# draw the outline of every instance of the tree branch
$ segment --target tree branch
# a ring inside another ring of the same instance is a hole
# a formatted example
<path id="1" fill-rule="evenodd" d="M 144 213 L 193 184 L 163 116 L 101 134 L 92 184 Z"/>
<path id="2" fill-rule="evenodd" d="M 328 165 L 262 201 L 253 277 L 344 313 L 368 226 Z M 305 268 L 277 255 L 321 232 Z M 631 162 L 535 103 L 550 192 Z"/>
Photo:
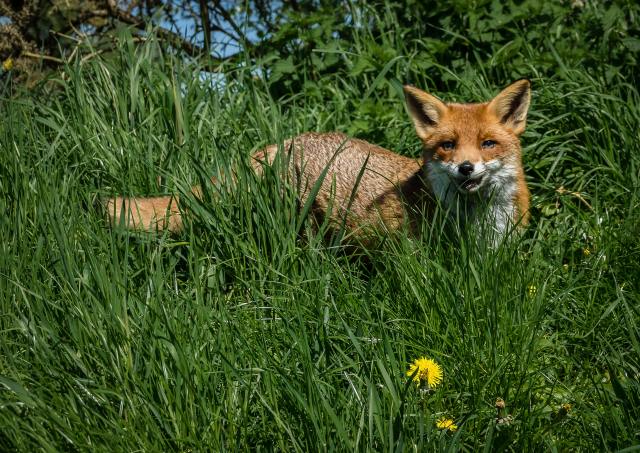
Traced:
<path id="1" fill-rule="evenodd" d="M 160 38 L 170 42 L 175 46 L 179 48 L 189 55 L 195 58 L 199 58 L 204 52 L 201 48 L 192 44 L 177 34 L 161 27 L 156 27 L 156 33 Z M 124 23 L 141 28 L 145 26 L 144 22 L 138 18 L 117 7 L 116 0 L 107 0 L 108 7 L 113 17 Z"/>
<path id="2" fill-rule="evenodd" d="M 219 1 L 215 1 L 213 6 L 215 11 L 217 11 L 229 24 L 238 35 L 238 41 L 245 47 L 249 42 L 243 32 L 240 28 L 235 22 L 229 13 L 221 6 Z"/>
<path id="3" fill-rule="evenodd" d="M 211 31 L 209 15 L 209 11 L 206 0 L 199 0 L 200 12 L 201 20 L 203 28 L 205 49 L 208 56 L 211 52 L 211 46 L 210 42 L 211 36 Z"/>
<path id="4" fill-rule="evenodd" d="M 223 15 L 223 16 L 240 35 L 241 44 L 244 50 L 222 58 L 214 58 L 199 46 L 194 45 L 179 35 L 164 28 L 156 26 L 154 29 L 159 38 L 169 42 L 175 47 L 180 49 L 190 56 L 197 60 L 203 65 L 203 69 L 212 72 L 218 72 L 221 70 L 220 65 L 225 62 L 234 61 L 246 53 L 248 53 L 253 56 L 260 56 L 265 54 L 271 47 L 270 42 L 263 42 L 256 45 L 251 44 L 246 38 L 230 16 L 225 10 L 219 7 L 215 9 Z M 145 25 L 145 22 L 121 9 L 117 5 L 116 0 L 106 0 L 112 16 L 122 22 L 142 29 Z M 214 25 L 212 26 L 217 29 L 218 27 Z M 220 28 L 218 31 L 225 31 Z"/>
<path id="5" fill-rule="evenodd" d="M 160 40 L 165 42 L 173 48 L 196 61 L 204 71 L 219 72 L 228 64 L 233 65 L 246 59 L 259 58 L 271 52 L 277 43 L 267 40 L 251 43 L 244 35 L 229 13 L 216 2 L 217 8 L 205 0 L 199 0 L 203 15 L 202 22 L 205 34 L 209 39 L 205 43 L 205 48 L 194 44 L 188 39 L 166 28 L 154 25 L 153 34 Z M 112 28 L 114 24 L 107 19 L 131 26 L 140 33 L 136 33 L 140 39 L 146 39 L 144 32 L 149 20 L 134 13 L 136 8 L 128 9 L 117 0 L 98 0 L 97 7 L 81 11 L 73 20 L 69 20 L 54 30 L 48 30 L 51 36 L 49 47 L 45 46 L 38 52 L 36 46 L 26 41 L 13 53 L 20 54 L 28 60 L 39 59 L 50 64 L 62 64 L 74 56 L 85 36 L 78 25 L 100 19 L 105 23 L 97 27 Z M 221 57 L 211 56 L 212 36 L 213 31 L 223 33 L 241 46 L 237 52 Z M 51 44 L 57 42 L 53 36 L 64 37 L 75 44 L 70 58 L 44 49 L 59 49 Z M 145 5 L 149 6 L 155 0 L 133 0 L 127 5 L 136 4 L 141 10 Z M 25 32 L 21 27 L 11 42 L 20 43 Z M 231 30 L 235 30 L 241 35 L 238 39 Z M 6 0 L 0 0 L 0 7 L 5 6 Z M 77 33 L 78 37 L 68 32 L 71 31 Z M 37 10 L 32 16 L 37 19 Z M 193 17 L 197 22 L 197 13 Z M 98 55 L 101 51 L 91 56 Z"/>

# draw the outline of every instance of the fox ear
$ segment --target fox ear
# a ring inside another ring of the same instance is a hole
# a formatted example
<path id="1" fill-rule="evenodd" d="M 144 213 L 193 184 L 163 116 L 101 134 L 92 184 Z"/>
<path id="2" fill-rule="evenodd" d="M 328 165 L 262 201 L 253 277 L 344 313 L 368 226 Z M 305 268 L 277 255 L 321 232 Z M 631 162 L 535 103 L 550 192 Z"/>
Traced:
<path id="1" fill-rule="evenodd" d="M 531 96 L 530 81 L 526 79 L 522 79 L 513 83 L 501 91 L 489 104 L 489 109 L 499 118 L 500 122 L 512 128 L 515 134 L 520 135 L 525 129 L 527 114 L 530 103 Z"/>
<path id="2" fill-rule="evenodd" d="M 436 97 L 412 86 L 406 85 L 404 87 L 405 98 L 410 115 L 414 123 L 417 134 L 421 139 L 426 140 L 430 134 L 431 130 L 436 127 L 447 109 L 446 105 Z"/>

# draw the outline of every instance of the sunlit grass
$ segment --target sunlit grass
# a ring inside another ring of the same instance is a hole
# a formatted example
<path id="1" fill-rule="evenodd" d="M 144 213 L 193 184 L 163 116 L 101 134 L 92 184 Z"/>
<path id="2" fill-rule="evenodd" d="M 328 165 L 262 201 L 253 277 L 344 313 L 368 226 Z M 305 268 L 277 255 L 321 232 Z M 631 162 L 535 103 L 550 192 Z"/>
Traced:
<path id="1" fill-rule="evenodd" d="M 252 150 L 306 130 L 346 130 L 407 155 L 420 154 L 398 90 L 400 73 L 410 71 L 416 84 L 426 82 L 407 60 L 390 67 L 386 77 L 362 83 L 337 75 L 317 82 L 317 90 L 276 101 L 269 96 L 267 84 L 240 70 L 223 88 L 202 87 L 196 68 L 159 57 L 151 43 L 135 52 L 123 48 L 117 57 L 65 68 L 66 78 L 47 96 L 26 93 L 2 100 L 0 131 L 0 295 L 0 441 L 6 449 L 85 450 L 386 450 L 617 449 L 635 445 L 640 429 L 639 248 L 640 111 L 637 88 L 624 83 L 608 84 L 577 70 L 552 79 L 534 79 L 534 102 L 524 142 L 526 169 L 533 195 L 533 223 L 526 233 L 497 249 L 487 248 L 473 232 L 444 235 L 440 219 L 424 226 L 423 239 L 391 238 L 378 250 L 352 255 L 326 245 L 300 217 L 294 193 L 282 185 L 276 170 L 257 180 L 245 163 Z M 186 231 L 177 236 L 130 233 L 106 228 L 100 213 L 90 208 L 97 197 L 119 194 L 183 193 L 209 176 L 233 170 L 239 178 L 235 189 L 205 185 L 205 203 L 189 200 L 191 215 Z M 442 367 L 442 382 L 425 392 L 406 373 L 412 362 L 424 355 Z M 510 80 L 485 81 L 471 73 L 460 75 L 460 98 L 493 94 Z M 359 102 L 362 90 L 385 110 L 378 123 L 373 112 L 363 125 L 349 108 Z M 438 429 L 441 420 L 453 420 L 457 429 Z"/>

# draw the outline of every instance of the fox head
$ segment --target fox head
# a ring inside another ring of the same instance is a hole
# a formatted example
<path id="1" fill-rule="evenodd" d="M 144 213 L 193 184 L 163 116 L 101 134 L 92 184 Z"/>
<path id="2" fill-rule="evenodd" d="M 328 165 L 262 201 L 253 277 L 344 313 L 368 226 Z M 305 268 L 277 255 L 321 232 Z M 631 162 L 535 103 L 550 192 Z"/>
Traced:
<path id="1" fill-rule="evenodd" d="M 527 113 L 531 98 L 529 81 L 522 79 L 511 84 L 490 101 L 476 104 L 445 103 L 434 96 L 411 86 L 404 87 L 407 105 L 417 133 L 424 146 L 424 164 L 434 192 L 443 201 L 453 195 L 465 196 L 474 193 L 489 193 L 511 185 L 513 197 L 518 180 L 524 183 L 521 160 L 520 135 L 525 129 Z"/>

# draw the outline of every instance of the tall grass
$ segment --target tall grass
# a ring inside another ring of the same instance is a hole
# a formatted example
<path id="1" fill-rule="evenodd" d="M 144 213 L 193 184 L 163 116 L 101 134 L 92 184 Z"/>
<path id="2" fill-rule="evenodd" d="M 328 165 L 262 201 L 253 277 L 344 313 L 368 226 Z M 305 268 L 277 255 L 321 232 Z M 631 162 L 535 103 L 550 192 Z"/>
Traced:
<path id="1" fill-rule="evenodd" d="M 429 90 L 430 83 L 415 63 L 412 45 L 391 32 L 386 43 L 372 43 L 363 29 L 349 51 L 338 54 L 355 65 L 361 57 L 374 60 L 381 45 L 401 56 L 381 72 L 327 75 L 301 93 L 274 101 L 267 83 L 250 68 L 236 70 L 224 85 L 202 83 L 198 68 L 163 54 L 152 41 L 135 49 L 125 41 L 114 56 L 65 66 L 64 75 L 39 91 L 3 98 L 0 108 L 0 207 L 0 443 L 5 450 L 287 450 L 415 450 L 617 450 L 637 445 L 640 432 L 640 245 L 640 140 L 640 105 L 637 88 L 620 77 L 610 82 L 571 65 L 553 77 L 534 77 L 534 97 L 528 129 L 523 138 L 526 171 L 533 194 L 533 223 L 524 235 L 493 250 L 470 231 L 452 239 L 441 232 L 441 224 L 425 225 L 422 239 L 394 238 L 376 250 L 353 255 L 326 245 L 300 216 L 294 193 L 283 186 L 275 170 L 258 180 L 245 165 L 252 150 L 307 130 L 343 130 L 413 157 L 421 150 L 402 105 L 399 83 L 408 79 Z M 230 170 L 239 176 L 235 189 L 206 184 L 205 204 L 191 199 L 189 228 L 177 236 L 140 234 L 107 228 L 100 213 L 90 208 L 97 197 L 119 194 L 187 193 L 189 186 Z M 455 79 L 456 93 L 436 93 L 446 99 L 483 100 L 511 80 L 492 80 L 472 58 L 467 71 L 456 75 L 442 67 L 435 74 Z M 431 393 L 420 392 L 406 374 L 410 362 L 421 355 L 435 359 L 444 369 L 444 381 Z M 456 420 L 456 432 L 437 430 L 435 420 L 443 416 Z M 496 398 L 504 398 L 505 410 L 495 409 Z"/>

